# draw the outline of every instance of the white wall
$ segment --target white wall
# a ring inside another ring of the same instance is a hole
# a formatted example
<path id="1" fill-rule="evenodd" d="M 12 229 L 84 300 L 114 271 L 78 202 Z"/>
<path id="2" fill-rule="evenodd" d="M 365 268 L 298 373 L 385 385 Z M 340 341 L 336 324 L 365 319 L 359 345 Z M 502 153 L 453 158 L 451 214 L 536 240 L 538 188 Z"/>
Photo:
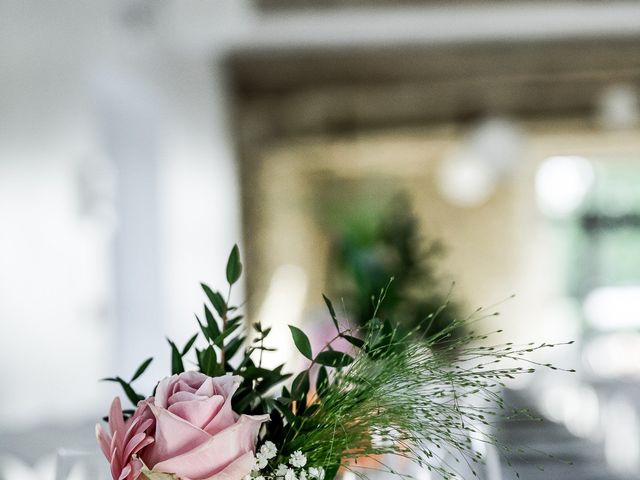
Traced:
<path id="1" fill-rule="evenodd" d="M 44 421 L 98 417 L 117 389 L 96 379 L 116 373 L 127 377 L 146 356 L 157 355 L 149 377 L 156 378 L 167 373 L 165 333 L 182 343 L 193 330 L 193 313 L 202 301 L 198 281 L 221 282 L 227 253 L 240 236 L 237 184 L 224 116 L 224 91 L 217 68 L 219 50 L 209 44 L 217 37 L 208 35 L 206 48 L 195 38 L 169 33 L 175 24 L 191 20 L 171 3 L 161 16 L 151 13 L 151 24 L 131 30 L 121 22 L 125 2 L 4 0 L 0 5 L 0 271 L 0 429 L 26 428 Z M 209 15 L 211 30 L 229 32 L 230 2 L 220 2 Z"/>

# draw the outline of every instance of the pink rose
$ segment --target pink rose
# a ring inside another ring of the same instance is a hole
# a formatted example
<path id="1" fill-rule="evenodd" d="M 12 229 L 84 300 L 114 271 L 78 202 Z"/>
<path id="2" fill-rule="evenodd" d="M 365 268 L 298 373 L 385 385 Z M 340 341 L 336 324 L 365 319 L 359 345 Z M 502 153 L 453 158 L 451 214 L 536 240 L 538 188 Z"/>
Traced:
<path id="1" fill-rule="evenodd" d="M 262 423 L 269 419 L 268 415 L 255 416 L 239 415 L 232 410 L 231 399 L 243 379 L 237 376 L 210 377 L 198 372 L 186 372 L 166 378 L 159 383 L 155 396 L 145 401 L 140 407 L 147 406 L 155 418 L 155 441 L 139 453 L 140 457 L 152 472 L 173 474 L 183 480 L 240 480 L 252 470 L 258 433 Z"/>

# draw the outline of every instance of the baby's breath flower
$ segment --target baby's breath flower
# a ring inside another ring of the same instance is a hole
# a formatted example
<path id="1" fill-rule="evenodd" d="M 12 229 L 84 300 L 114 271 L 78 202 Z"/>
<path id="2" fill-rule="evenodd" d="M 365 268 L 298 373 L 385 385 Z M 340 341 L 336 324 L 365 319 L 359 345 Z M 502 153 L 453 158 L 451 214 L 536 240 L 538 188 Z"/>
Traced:
<path id="1" fill-rule="evenodd" d="M 323 468 L 321 467 L 310 467 L 308 471 L 309 471 L 309 475 L 312 479 L 319 480 L 324 480 L 325 473 Z"/>
<path id="2" fill-rule="evenodd" d="M 274 443 L 270 441 L 266 441 L 261 447 L 260 450 L 260 454 L 261 454 L 267 459 L 271 459 L 275 457 L 277 453 L 277 449 Z"/>
<path id="3" fill-rule="evenodd" d="M 297 480 L 294 469 L 288 468 L 286 474 L 285 472 L 284 479 L 287 480 Z"/>
<path id="4" fill-rule="evenodd" d="M 298 479 L 301 480 L 307 480 L 307 472 L 303 469 L 301 469 L 298 475 Z"/>
<path id="5" fill-rule="evenodd" d="M 276 470 L 276 475 L 280 477 L 284 477 L 288 470 L 288 467 L 284 464 L 279 464 Z"/>
<path id="6" fill-rule="evenodd" d="M 289 463 L 293 466 L 299 468 L 303 467 L 306 465 L 307 459 L 305 455 L 299 450 L 297 450 L 293 452 L 294 453 L 290 456 Z"/>
<path id="7" fill-rule="evenodd" d="M 266 457 L 261 453 L 260 452 L 255 455 L 254 462 L 254 464 L 253 471 L 260 470 L 266 467 L 268 462 Z"/>

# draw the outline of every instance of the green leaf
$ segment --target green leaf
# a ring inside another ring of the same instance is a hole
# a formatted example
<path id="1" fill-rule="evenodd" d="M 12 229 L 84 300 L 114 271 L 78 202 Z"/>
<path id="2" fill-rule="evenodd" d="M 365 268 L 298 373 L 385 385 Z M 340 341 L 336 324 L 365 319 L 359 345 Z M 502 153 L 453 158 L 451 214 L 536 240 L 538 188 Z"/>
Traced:
<path id="1" fill-rule="evenodd" d="M 128 383 L 118 376 L 114 378 L 106 378 L 101 380 L 105 381 L 116 382 L 120 384 L 124 391 L 126 396 L 133 405 L 137 405 L 138 401 L 144 400 L 143 396 L 136 393 L 129 383 Z"/>
<path id="2" fill-rule="evenodd" d="M 183 349 L 181 355 L 182 356 L 186 355 L 187 352 L 191 349 L 197 338 L 198 334 L 196 333 L 193 337 L 192 336 Z"/>
<path id="3" fill-rule="evenodd" d="M 323 366 L 319 368 L 316 383 L 316 391 L 318 396 L 322 397 L 325 392 L 329 382 L 327 369 Z"/>
<path id="4" fill-rule="evenodd" d="M 336 351 L 328 350 L 319 353 L 316 357 L 314 362 L 331 367 L 337 368 L 341 368 L 346 366 L 352 363 L 354 359 L 346 353 Z"/>
<path id="5" fill-rule="evenodd" d="M 196 314 L 196 319 L 198 323 L 203 334 L 208 341 L 212 341 L 213 340 L 210 335 L 210 333 L 207 327 L 204 326 Z"/>
<path id="6" fill-rule="evenodd" d="M 296 376 L 296 377 L 293 381 L 291 394 L 293 399 L 299 400 L 305 398 L 309 390 L 310 386 L 309 378 L 309 374 L 308 370 L 305 370 Z"/>
<path id="7" fill-rule="evenodd" d="M 210 344 L 206 349 L 201 352 L 199 360 L 200 360 L 200 369 L 203 374 L 210 376 L 216 376 L 217 370 L 217 356 L 215 350 Z"/>
<path id="8" fill-rule="evenodd" d="M 348 335 L 341 335 L 341 337 L 348 341 L 350 343 L 358 348 L 362 348 L 364 345 L 364 341 L 361 339 Z"/>
<path id="9" fill-rule="evenodd" d="M 322 296 L 328 309 L 333 322 L 337 330 L 340 331 L 335 310 L 332 303 L 330 299 L 323 294 Z"/>
<path id="10" fill-rule="evenodd" d="M 215 344 L 221 348 L 223 347 L 224 340 L 231 335 L 243 325 L 236 323 L 228 323 L 227 326 L 221 334 L 213 340 Z"/>
<path id="11" fill-rule="evenodd" d="M 134 381 L 141 376 L 148 367 L 153 360 L 153 357 L 150 357 L 141 364 L 136 371 L 130 381 L 130 383 Z"/>
<path id="12" fill-rule="evenodd" d="M 310 342 L 308 338 L 304 332 L 295 326 L 289 325 L 289 328 L 291 332 L 295 345 L 302 355 L 311 360 L 313 359 L 312 351 Z"/>
<path id="13" fill-rule="evenodd" d="M 205 316 L 207 325 L 211 338 L 216 338 L 220 334 L 220 330 L 217 322 L 209 308 L 205 305 L 204 307 L 205 311 Z"/>
<path id="14" fill-rule="evenodd" d="M 243 344 L 244 338 L 240 337 L 235 338 L 229 342 L 227 346 L 225 346 L 225 352 L 227 360 L 230 360 L 241 346 Z"/>
<path id="15" fill-rule="evenodd" d="M 205 284 L 201 283 L 201 286 L 213 306 L 219 315 L 222 316 L 226 315 L 228 308 L 224 299 L 222 295 L 218 292 L 213 290 Z"/>
<path id="16" fill-rule="evenodd" d="M 237 282 L 241 275 L 242 271 L 242 265 L 240 259 L 239 251 L 237 245 L 234 245 L 231 252 L 227 262 L 226 271 L 226 277 L 229 284 L 232 285 Z"/>
<path id="17" fill-rule="evenodd" d="M 178 374 L 184 372 L 184 367 L 181 354 L 176 345 L 171 340 L 167 339 L 167 340 L 171 347 L 172 353 L 172 374 Z"/>
<path id="18" fill-rule="evenodd" d="M 325 468 L 325 480 L 333 480 L 337 475 L 338 471 L 340 467 L 340 464 L 336 464 Z M 156 480 L 154 479 L 149 479 L 152 480 Z"/>

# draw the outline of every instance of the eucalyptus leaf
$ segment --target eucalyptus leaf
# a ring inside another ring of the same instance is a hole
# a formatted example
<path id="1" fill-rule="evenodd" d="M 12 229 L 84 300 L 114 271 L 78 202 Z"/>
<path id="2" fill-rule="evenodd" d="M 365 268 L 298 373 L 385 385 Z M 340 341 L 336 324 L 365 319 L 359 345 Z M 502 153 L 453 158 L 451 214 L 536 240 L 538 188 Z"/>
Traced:
<path id="1" fill-rule="evenodd" d="M 237 245 L 234 245 L 231 252 L 227 262 L 226 271 L 226 278 L 230 285 L 232 285 L 237 282 L 241 275 L 242 271 L 242 265 L 240 259 L 239 251 Z"/>
<path id="2" fill-rule="evenodd" d="M 343 338 L 353 345 L 358 348 L 362 348 L 364 346 L 364 342 L 362 339 L 352 336 L 344 334 L 340 336 Z"/>
<path id="3" fill-rule="evenodd" d="M 309 376 L 309 372 L 306 370 L 296 376 L 292 384 L 292 389 L 291 394 L 293 399 L 299 400 L 305 398 L 308 392 L 310 387 Z"/>
<path id="4" fill-rule="evenodd" d="M 312 351 L 310 342 L 306 334 L 302 330 L 295 326 L 289 325 L 290 330 L 295 344 L 300 353 L 311 361 L 313 358 Z"/>
<path id="5" fill-rule="evenodd" d="M 319 353 L 315 358 L 315 362 L 327 366 L 337 368 L 341 368 L 347 366 L 355 360 L 351 356 L 345 353 L 331 350 L 327 350 Z"/>
<path id="6" fill-rule="evenodd" d="M 236 353 L 238 349 L 242 346 L 244 338 L 242 337 L 237 337 L 230 341 L 226 347 L 225 345 L 225 352 L 227 359 L 228 360 L 232 358 Z"/>
<path id="7" fill-rule="evenodd" d="M 198 323 L 203 334 L 208 341 L 212 341 L 213 339 L 210 334 L 208 327 L 205 327 L 196 314 L 196 319 Z"/>
<path id="8" fill-rule="evenodd" d="M 220 334 L 220 330 L 217 322 L 209 308 L 205 305 L 204 307 L 207 326 L 208 327 L 211 338 L 216 338 Z"/>
<path id="9" fill-rule="evenodd" d="M 331 301 L 328 297 L 323 294 L 322 296 L 328 309 L 333 322 L 337 330 L 340 331 L 339 325 L 337 320 L 337 316 L 335 310 Z"/>
<path id="10" fill-rule="evenodd" d="M 226 315 L 228 308 L 224 299 L 222 295 L 218 292 L 213 290 L 205 284 L 201 283 L 201 286 L 211 303 L 214 308 L 220 316 Z"/>
<path id="11" fill-rule="evenodd" d="M 217 372 L 217 356 L 215 350 L 210 344 L 206 349 L 201 352 L 200 357 L 200 369 L 203 374 L 210 376 L 216 376 Z"/>
<path id="12" fill-rule="evenodd" d="M 181 354 L 175 343 L 168 339 L 167 340 L 171 347 L 172 359 L 171 366 L 172 364 L 172 374 L 177 374 L 181 373 L 185 371 L 183 363 Z"/>
<path id="13" fill-rule="evenodd" d="M 113 378 L 104 378 L 103 381 L 116 382 L 120 384 L 124 391 L 126 396 L 133 405 L 137 405 L 138 402 L 144 399 L 144 397 L 136 392 L 130 385 L 130 384 L 119 377 Z"/>
<path id="14" fill-rule="evenodd" d="M 196 334 L 192 336 L 186 344 L 181 353 L 182 356 L 186 355 L 190 349 L 191 349 L 197 338 L 198 334 L 196 332 Z"/>
<path id="15" fill-rule="evenodd" d="M 328 374 L 327 369 L 323 366 L 321 366 L 318 371 L 316 382 L 316 391 L 318 396 L 322 397 L 329 383 Z"/>
<path id="16" fill-rule="evenodd" d="M 134 381 L 141 376 L 151 363 L 153 361 L 153 357 L 150 357 L 141 364 L 136 371 L 130 381 L 130 383 Z"/>

